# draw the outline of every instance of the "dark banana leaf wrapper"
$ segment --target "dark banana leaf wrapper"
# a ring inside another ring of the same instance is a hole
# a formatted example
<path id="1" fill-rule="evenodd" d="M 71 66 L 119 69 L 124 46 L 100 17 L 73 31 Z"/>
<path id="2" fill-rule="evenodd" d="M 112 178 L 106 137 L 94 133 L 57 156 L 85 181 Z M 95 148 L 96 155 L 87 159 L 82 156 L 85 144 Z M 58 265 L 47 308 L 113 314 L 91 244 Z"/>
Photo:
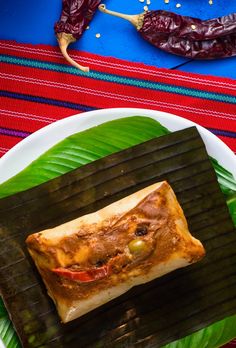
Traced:
<path id="1" fill-rule="evenodd" d="M 32 189 L 1 200 L 0 205 L 0 287 L 3 298 L 24 347 L 60 348 L 105 347 L 158 347 L 187 335 L 236 312 L 236 234 L 222 193 L 217 182 L 215 173 L 208 158 L 204 144 L 196 128 L 192 127 L 149 141 L 94 162 Z M 61 324 L 54 305 L 48 296 L 43 283 L 26 249 L 25 240 L 28 234 L 57 225 L 101 208 L 144 187 L 162 180 L 168 180 L 175 192 L 184 210 L 192 234 L 203 242 L 207 252 L 203 261 L 183 269 L 178 270 L 144 285 L 135 288 L 111 302 L 68 324 Z"/>

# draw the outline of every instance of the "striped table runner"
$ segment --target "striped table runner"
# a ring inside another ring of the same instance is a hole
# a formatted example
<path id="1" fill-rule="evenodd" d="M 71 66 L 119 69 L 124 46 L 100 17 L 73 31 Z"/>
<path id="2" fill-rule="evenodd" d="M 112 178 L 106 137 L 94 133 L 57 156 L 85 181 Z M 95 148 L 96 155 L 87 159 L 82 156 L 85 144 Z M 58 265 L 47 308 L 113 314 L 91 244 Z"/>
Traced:
<path id="1" fill-rule="evenodd" d="M 224 141 L 232 150 L 236 153 L 236 84 L 233 80 L 193 74 L 188 74 L 176 71 L 157 68 L 140 64 L 94 55 L 84 52 L 71 51 L 71 56 L 82 64 L 90 66 L 91 72 L 87 74 L 67 65 L 56 47 L 52 47 L 40 45 L 34 46 L 7 41 L 0 41 L 0 74 L 1 78 L 0 129 L 0 157 L 17 143 L 37 130 L 53 122 L 74 114 L 97 109 L 115 107 L 134 107 L 147 108 L 172 113 L 189 119 L 205 127 Z M 228 347 L 233 346 L 233 342 Z"/>
<path id="2" fill-rule="evenodd" d="M 232 150 L 236 153 L 236 82 L 232 80 L 213 77 L 189 74 L 171 70 L 161 69 L 111 58 L 98 56 L 82 52 L 72 52 L 72 57 L 84 64 L 90 66 L 91 72 L 87 75 L 66 64 L 56 47 L 24 45 L 13 42 L 0 42 L 1 80 L 0 133 L 0 155 L 2 155 L 18 142 L 40 128 L 50 123 L 71 115 L 94 109 L 116 107 L 137 107 L 154 109 L 172 113 L 194 121 L 205 127 L 221 138 Z"/>

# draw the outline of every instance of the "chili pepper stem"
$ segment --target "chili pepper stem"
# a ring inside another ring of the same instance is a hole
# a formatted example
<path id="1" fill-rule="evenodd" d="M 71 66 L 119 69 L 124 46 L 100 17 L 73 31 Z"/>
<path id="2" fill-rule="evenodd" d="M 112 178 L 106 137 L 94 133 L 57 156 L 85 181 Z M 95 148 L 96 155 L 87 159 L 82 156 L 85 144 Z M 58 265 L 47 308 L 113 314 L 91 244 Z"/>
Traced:
<path id="1" fill-rule="evenodd" d="M 73 66 L 85 72 L 89 72 L 89 67 L 85 67 L 79 64 L 71 58 L 68 54 L 67 49 L 70 43 L 74 42 L 77 40 L 72 36 L 74 35 L 62 32 L 57 34 L 57 38 L 60 49 L 62 54 L 67 61 Z"/>
<path id="2" fill-rule="evenodd" d="M 128 21 L 136 27 L 138 27 L 139 26 L 140 14 L 136 15 L 128 15 L 114 11 L 108 10 L 105 5 L 106 4 L 102 4 L 98 7 L 101 12 L 124 19 Z"/>

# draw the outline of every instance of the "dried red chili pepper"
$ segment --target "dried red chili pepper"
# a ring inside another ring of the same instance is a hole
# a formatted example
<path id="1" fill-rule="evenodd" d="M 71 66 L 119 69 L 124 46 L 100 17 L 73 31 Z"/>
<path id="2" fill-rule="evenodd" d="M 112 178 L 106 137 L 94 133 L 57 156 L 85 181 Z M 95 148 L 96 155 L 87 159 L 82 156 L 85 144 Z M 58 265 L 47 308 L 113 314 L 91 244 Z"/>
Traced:
<path id="1" fill-rule="evenodd" d="M 101 4 L 99 8 L 102 12 L 123 18 L 129 21 L 133 24 L 144 39 L 162 50 L 189 58 L 200 59 L 212 59 L 232 56 L 236 55 L 236 13 L 214 19 L 204 21 L 200 19 L 180 15 L 170 12 L 161 10 L 151 11 L 137 15 L 126 15 L 112 11 L 107 10 L 105 5 Z"/>
<path id="2" fill-rule="evenodd" d="M 83 71 L 88 72 L 90 68 L 84 67 L 77 63 L 68 55 L 67 50 L 70 43 L 74 42 L 80 38 L 90 22 L 101 0 L 62 0 L 62 11 L 61 16 L 58 22 L 56 22 L 54 28 L 61 51 L 66 60 L 71 64 L 76 67 Z"/>

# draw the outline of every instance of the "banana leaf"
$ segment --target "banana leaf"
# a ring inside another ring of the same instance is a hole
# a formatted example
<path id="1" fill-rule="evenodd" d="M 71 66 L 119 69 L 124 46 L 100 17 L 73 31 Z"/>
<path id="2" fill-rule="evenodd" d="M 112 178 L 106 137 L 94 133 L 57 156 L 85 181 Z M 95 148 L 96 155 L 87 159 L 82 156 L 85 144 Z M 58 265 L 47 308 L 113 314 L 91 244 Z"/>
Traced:
<path id="1" fill-rule="evenodd" d="M 120 119 L 108 122 L 68 137 L 57 144 L 34 161 L 28 167 L 12 178 L 0 185 L 0 198 L 22 191 L 40 184 L 68 172 L 81 166 L 111 154 L 151 139 L 158 136 L 169 134 L 170 132 L 158 122 L 150 118 L 137 116 L 133 117 Z"/>
<path id="2" fill-rule="evenodd" d="M 132 117 L 109 122 L 69 137 L 58 144 L 41 156 L 24 170 L 8 181 L 0 185 L 0 197 L 4 197 L 40 184 L 88 163 L 113 153 L 153 138 L 164 135 L 170 132 L 158 122 L 146 117 L 135 116 Z M 209 326 L 191 335 L 172 343 L 168 344 L 166 348 L 206 347 L 213 348 L 218 347 L 236 336 L 236 316 L 232 316 Z M 219 164 L 216 160 L 212 159 L 212 163 L 215 169 L 222 190 L 225 194 L 230 211 L 236 226 L 236 183 L 232 175 Z M 6 312 L 1 304 L 1 327 L 0 334 L 7 347 L 19 347 L 19 343 L 7 317 Z M 14 345 L 11 345 L 11 339 Z"/>

